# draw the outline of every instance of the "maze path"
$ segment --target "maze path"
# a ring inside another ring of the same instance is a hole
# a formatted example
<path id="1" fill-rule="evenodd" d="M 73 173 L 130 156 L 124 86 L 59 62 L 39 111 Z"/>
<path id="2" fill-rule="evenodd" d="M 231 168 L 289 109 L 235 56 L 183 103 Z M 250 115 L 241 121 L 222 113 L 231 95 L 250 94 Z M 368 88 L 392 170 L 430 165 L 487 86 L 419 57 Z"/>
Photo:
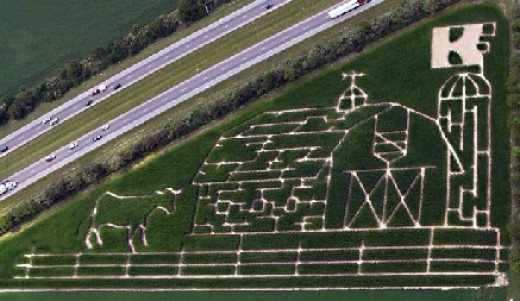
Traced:
<path id="1" fill-rule="evenodd" d="M 498 243 L 483 244 L 479 243 L 465 245 L 443 244 L 434 244 L 436 229 L 432 228 L 427 232 L 431 242 L 425 245 L 411 245 L 387 246 L 367 245 L 362 241 L 358 247 L 306 247 L 301 240 L 296 248 L 244 249 L 242 241 L 248 237 L 241 234 L 237 250 L 215 250 L 195 251 L 181 250 L 177 252 L 146 252 L 142 253 L 122 252 L 92 253 L 66 253 L 56 254 L 32 252 L 25 255 L 27 262 L 19 264 L 16 267 L 24 273 L 16 279 L 57 279 L 150 278 L 185 278 L 189 279 L 208 278 L 220 279 L 231 278 L 252 278 L 273 277 L 372 276 L 413 275 L 433 276 L 437 275 L 501 275 L 501 265 L 507 264 L 507 259 L 500 255 L 506 248 L 500 246 L 500 235 L 498 231 L 481 231 L 475 230 L 475 234 L 480 236 L 485 235 Z M 206 270 L 207 274 L 197 274 L 198 269 Z M 150 273 L 150 268 L 158 268 L 154 273 Z M 493 257 L 484 258 L 484 253 Z M 262 267 L 260 271 L 253 268 Z M 194 262 L 194 256 L 199 260 Z"/>

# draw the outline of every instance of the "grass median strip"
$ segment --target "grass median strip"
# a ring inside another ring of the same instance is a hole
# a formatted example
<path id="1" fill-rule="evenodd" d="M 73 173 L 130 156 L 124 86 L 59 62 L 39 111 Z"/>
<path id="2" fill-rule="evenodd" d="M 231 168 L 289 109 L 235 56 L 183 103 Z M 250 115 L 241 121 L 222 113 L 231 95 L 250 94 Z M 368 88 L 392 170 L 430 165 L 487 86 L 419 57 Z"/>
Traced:
<path id="1" fill-rule="evenodd" d="M 109 121 L 160 93 L 205 69 L 271 36 L 280 31 L 325 9 L 338 2 L 337 0 L 300 0 L 288 3 L 285 7 L 275 11 L 251 23 L 200 49 L 178 61 L 173 63 L 134 85 L 60 125 L 0 159 L 0 165 L 7 166 L 0 171 L 0 178 L 5 177 L 27 166 L 62 146 Z"/>

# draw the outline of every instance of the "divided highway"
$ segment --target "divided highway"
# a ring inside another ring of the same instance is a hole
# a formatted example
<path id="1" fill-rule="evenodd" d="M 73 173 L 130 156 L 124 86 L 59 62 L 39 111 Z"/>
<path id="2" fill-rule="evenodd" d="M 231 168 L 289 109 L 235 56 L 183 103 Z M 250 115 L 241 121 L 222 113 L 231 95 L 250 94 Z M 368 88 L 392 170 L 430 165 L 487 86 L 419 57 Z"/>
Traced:
<path id="1" fill-rule="evenodd" d="M 108 129 L 100 128 L 81 137 L 76 140 L 77 146 L 71 151 L 67 145 L 52 153 L 56 156 L 51 162 L 46 162 L 46 157 L 9 177 L 9 180 L 19 182 L 18 187 L 1 196 L 0 201 L 29 185 L 120 135 L 144 123 L 154 117 L 174 107 L 180 103 L 196 95 L 242 71 L 332 26 L 383 2 L 385 0 L 373 0 L 368 4 L 336 19 L 331 19 L 327 13 L 330 9 L 322 12 L 295 25 L 253 46 L 173 87 L 133 109 L 112 120 Z M 102 139 L 94 139 L 100 135 Z"/>
<path id="2" fill-rule="evenodd" d="M 88 108 L 87 104 L 90 100 L 92 107 L 123 89 L 141 80 L 147 76 L 227 34 L 253 21 L 269 12 L 282 6 L 292 0 L 257 0 L 236 11 L 176 42 L 108 79 L 99 85 L 108 87 L 106 91 L 96 95 L 92 95 L 92 89 L 81 94 L 71 100 L 47 113 L 40 118 L 1 139 L 0 140 L 0 150 L 7 145 L 8 149 L 5 153 L 0 153 L 0 157 L 30 141 L 53 128 L 49 123 L 44 124 L 43 121 L 58 118 L 62 122 L 75 116 Z M 272 2 L 273 6 L 266 10 L 266 3 Z M 118 85 L 122 85 L 118 90 L 114 89 Z"/>

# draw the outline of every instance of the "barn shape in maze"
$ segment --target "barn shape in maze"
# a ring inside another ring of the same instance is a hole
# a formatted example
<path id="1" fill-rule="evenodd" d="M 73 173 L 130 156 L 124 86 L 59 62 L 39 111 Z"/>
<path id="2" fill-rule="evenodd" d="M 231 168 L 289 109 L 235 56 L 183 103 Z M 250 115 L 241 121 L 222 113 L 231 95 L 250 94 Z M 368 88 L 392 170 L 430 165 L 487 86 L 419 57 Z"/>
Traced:
<path id="1" fill-rule="evenodd" d="M 218 140 L 192 180 L 198 192 L 192 227 L 181 249 L 139 253 L 134 246 L 134 233 L 141 231 L 141 243 L 146 246 L 146 218 L 157 208 L 169 214 L 171 202 L 161 193 L 144 218 L 136 216 L 124 225 L 110 219 L 110 215 L 100 211 L 104 207 L 96 205 L 92 216 L 104 216 L 103 223 L 93 222 L 85 239 L 88 248 L 101 242 L 99 227 L 127 227 L 128 252 L 52 254 L 33 252 L 26 255 L 28 262 L 17 265 L 23 272 L 19 279 L 143 278 L 215 279 L 331 277 L 460 276 L 491 277 L 504 284 L 504 268 L 507 258 L 499 228 L 492 226 L 491 166 L 491 114 L 492 88 L 484 73 L 483 60 L 476 56 L 489 52 L 489 46 L 485 51 L 468 53 L 463 56 L 473 58 L 469 63 L 482 62 L 479 73 L 463 72 L 448 78 L 439 90 L 437 116 L 428 115 L 396 102 L 373 102 L 356 80 L 365 74 L 354 71 L 342 75 L 347 87 L 334 106 L 265 112 L 223 134 Z M 189 241 L 215 240 L 232 241 L 233 248 L 210 247 L 194 250 Z M 440 35 L 434 32 L 434 39 L 438 44 L 446 36 L 443 30 Z M 448 68 L 437 59 L 432 68 Z M 484 31 L 484 25 L 471 24 L 472 35 L 477 27 Z M 131 197 L 112 195 L 117 200 L 133 199 Z M 57 268 L 48 262 L 63 262 Z M 174 196 L 181 192 L 169 189 Z"/>
<path id="2" fill-rule="evenodd" d="M 194 228 L 194 233 L 239 233 L 301 231 L 325 231 L 327 215 L 338 215 L 337 209 L 347 206 L 344 212 L 343 223 L 332 227 L 341 229 L 358 228 L 385 228 L 389 226 L 415 226 L 440 224 L 441 220 L 420 222 L 423 203 L 434 203 L 437 197 L 425 190 L 435 189 L 427 181 L 438 181 L 444 177 L 439 166 L 447 163 L 438 156 L 426 156 L 423 161 L 417 162 L 418 157 L 407 153 L 433 151 L 428 140 L 442 147 L 435 148 L 441 155 L 451 150 L 442 138 L 443 134 L 432 118 L 396 103 L 368 104 L 368 96 L 351 80 L 351 84 L 336 107 L 267 112 L 221 137 L 196 177 L 194 183 L 201 186 Z M 424 130 L 436 136 L 410 135 Z M 344 78 L 354 78 L 360 74 L 349 74 Z M 341 195 L 342 187 L 349 187 L 345 193 Z M 335 196 L 334 200 L 329 199 L 331 194 Z"/>

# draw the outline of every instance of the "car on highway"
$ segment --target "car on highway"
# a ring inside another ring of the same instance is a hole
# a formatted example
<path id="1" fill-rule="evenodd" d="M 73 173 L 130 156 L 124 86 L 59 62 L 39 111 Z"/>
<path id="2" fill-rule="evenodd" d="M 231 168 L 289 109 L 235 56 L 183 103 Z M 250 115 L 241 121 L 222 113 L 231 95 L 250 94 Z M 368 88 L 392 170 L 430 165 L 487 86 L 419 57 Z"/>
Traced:
<path id="1" fill-rule="evenodd" d="M 8 190 L 5 184 L 1 184 L 0 182 L 0 195 L 2 195 L 6 193 L 7 193 Z"/>
<path id="2" fill-rule="evenodd" d="M 6 145 L 5 145 L 1 147 L 0 148 L 0 153 L 4 153 L 8 151 L 9 149 L 10 148 Z"/>
<path id="3" fill-rule="evenodd" d="M 85 106 L 90 106 L 93 102 L 93 100 L 88 100 L 85 104 Z"/>
<path id="4" fill-rule="evenodd" d="M 42 123 L 43 125 L 44 123 L 44 125 L 49 123 L 51 121 L 51 117 L 47 117 L 49 118 L 44 119 Z"/>
<path id="5" fill-rule="evenodd" d="M 101 85 L 97 87 L 93 90 L 92 95 L 93 96 L 100 94 L 102 92 L 106 91 L 107 87 L 105 85 Z"/>
<path id="6" fill-rule="evenodd" d="M 19 184 L 15 181 L 10 181 L 8 180 L 1 184 L 5 185 L 5 187 L 9 190 L 11 190 L 17 187 L 18 185 Z"/>
<path id="7" fill-rule="evenodd" d="M 56 157 L 56 155 L 54 154 L 52 154 L 48 156 L 47 155 L 46 162 L 52 162 Z"/>
<path id="8" fill-rule="evenodd" d="M 71 142 L 73 143 L 70 143 L 68 147 L 70 149 L 68 150 L 72 150 L 75 149 L 78 145 L 79 144 L 75 142 Z"/>
<path id="9" fill-rule="evenodd" d="M 121 88 L 123 86 L 119 83 L 115 85 L 113 89 L 116 90 Z"/>
<path id="10" fill-rule="evenodd" d="M 275 5 L 271 2 L 269 2 L 264 5 L 266 6 L 264 6 L 266 10 L 272 9 L 271 8 Z"/>
<path id="11" fill-rule="evenodd" d="M 107 131 L 109 129 L 110 125 L 109 124 L 105 124 L 102 128 L 103 131 Z"/>
<path id="12" fill-rule="evenodd" d="M 50 120 L 50 126 L 53 126 L 59 123 L 59 118 L 52 118 L 54 119 Z"/>
<path id="13" fill-rule="evenodd" d="M 98 135 L 94 137 L 93 140 L 94 142 L 99 141 L 102 137 L 102 135 Z"/>

